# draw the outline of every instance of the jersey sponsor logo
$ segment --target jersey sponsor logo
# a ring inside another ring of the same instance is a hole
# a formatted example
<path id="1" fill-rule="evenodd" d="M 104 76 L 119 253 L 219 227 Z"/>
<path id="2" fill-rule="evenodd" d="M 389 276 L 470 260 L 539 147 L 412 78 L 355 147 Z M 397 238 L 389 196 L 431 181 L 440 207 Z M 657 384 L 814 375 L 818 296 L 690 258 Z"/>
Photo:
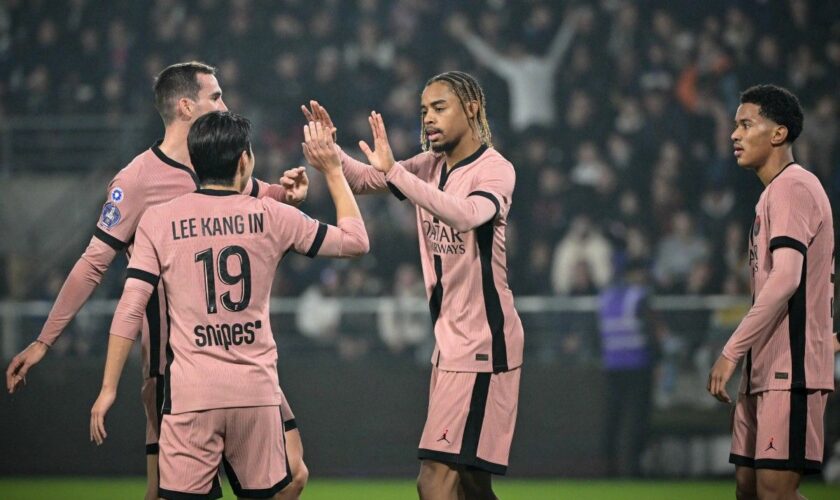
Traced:
<path id="1" fill-rule="evenodd" d="M 425 220 L 422 222 L 424 234 L 431 247 L 432 253 L 440 255 L 453 254 L 461 255 L 465 253 L 466 249 L 465 244 L 460 232 L 444 224 L 434 221 Z"/>
<path id="2" fill-rule="evenodd" d="M 193 331 L 195 338 L 195 344 L 199 347 L 210 347 L 217 346 L 222 347 L 226 350 L 230 350 L 231 346 L 239 346 L 243 344 L 253 344 L 255 341 L 255 330 L 261 329 L 261 320 L 253 322 L 227 324 L 205 325 L 196 325 Z"/>
<path id="3" fill-rule="evenodd" d="M 103 207 L 100 222 L 105 228 L 110 229 L 119 223 L 122 217 L 120 211 L 116 205 L 111 202 L 107 202 Z"/>
<path id="4" fill-rule="evenodd" d="M 112 189 L 109 195 L 109 199 L 116 204 L 120 203 L 124 198 L 124 194 L 123 190 L 119 187 L 114 187 L 116 188 Z"/>

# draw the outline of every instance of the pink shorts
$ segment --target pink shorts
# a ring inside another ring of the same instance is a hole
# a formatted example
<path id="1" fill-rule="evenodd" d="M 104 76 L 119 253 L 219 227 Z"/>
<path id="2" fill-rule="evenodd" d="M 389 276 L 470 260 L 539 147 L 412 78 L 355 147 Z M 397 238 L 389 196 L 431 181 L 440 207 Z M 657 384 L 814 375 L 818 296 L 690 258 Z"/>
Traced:
<path id="1" fill-rule="evenodd" d="M 736 465 L 760 469 L 800 471 L 806 474 L 818 473 L 821 469 L 823 456 L 824 430 L 823 426 L 827 395 L 826 391 L 789 390 L 771 390 L 749 395 L 740 394 L 735 409 L 733 420 L 733 436 L 730 462 Z"/>
<path id="2" fill-rule="evenodd" d="M 141 391 L 141 396 L 146 418 L 146 432 L 145 447 L 147 455 L 157 455 L 159 451 L 158 443 L 160 434 L 161 410 L 163 402 L 163 376 L 158 375 L 144 380 Z M 287 432 L 297 428 L 295 416 L 286 398 L 283 392 L 280 407 L 286 433 Z"/>
<path id="3" fill-rule="evenodd" d="M 271 498 L 292 481 L 285 449 L 285 435 L 280 409 L 274 405 L 265 407 L 229 408 L 163 415 L 161 428 L 159 466 L 160 483 L 159 496 L 166 499 L 199 498 L 219 498 L 221 494 L 218 466 L 223 463 L 234 493 L 239 497 L 256 498 Z"/>
<path id="4" fill-rule="evenodd" d="M 418 458 L 475 468 L 497 474 L 506 473 L 517 413 L 521 369 L 498 373 L 451 372 L 432 367 L 429 405 L 427 418 L 419 446 Z"/>

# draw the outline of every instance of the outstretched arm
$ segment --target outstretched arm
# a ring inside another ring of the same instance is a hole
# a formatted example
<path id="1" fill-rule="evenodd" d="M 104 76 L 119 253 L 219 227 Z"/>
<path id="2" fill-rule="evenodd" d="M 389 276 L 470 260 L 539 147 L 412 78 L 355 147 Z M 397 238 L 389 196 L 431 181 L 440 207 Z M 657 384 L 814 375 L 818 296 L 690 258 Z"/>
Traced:
<path id="1" fill-rule="evenodd" d="M 366 142 L 361 141 L 360 146 L 374 168 L 386 174 L 386 179 L 391 182 L 410 200 L 433 214 L 456 230 L 462 232 L 471 230 L 489 221 L 499 214 L 504 201 L 491 189 L 487 191 L 479 190 L 474 191 L 464 198 L 451 195 L 433 187 L 410 173 L 400 164 L 395 162 L 388 142 L 386 129 L 381 115 L 373 111 L 369 119 L 374 139 L 374 150 Z M 488 179 L 488 184 L 505 184 L 509 182 L 512 190 L 513 179 Z"/>
<path id="2" fill-rule="evenodd" d="M 487 67 L 501 76 L 506 78 L 515 73 L 517 69 L 517 65 L 508 58 L 495 50 L 482 38 L 470 29 L 467 19 L 463 15 L 453 15 L 447 25 L 448 32 L 454 38 L 460 41 L 470 53 L 481 64 Z"/>
<path id="3" fill-rule="evenodd" d="M 578 20 L 580 16 L 576 10 L 572 10 L 570 14 L 563 21 L 550 45 L 545 58 L 547 63 L 551 66 L 556 68 L 570 47 L 576 31 Z"/>
<path id="4" fill-rule="evenodd" d="M 7 390 L 12 393 L 25 382 L 25 378 L 29 370 L 38 363 L 87 301 L 101 281 L 104 274 L 117 254 L 122 243 L 112 238 L 114 245 L 110 246 L 100 238 L 94 236 L 83 254 L 76 263 L 66 279 L 60 291 L 38 338 L 31 344 L 12 359 L 6 371 Z M 108 238 L 106 233 L 102 238 Z"/>
<path id="5" fill-rule="evenodd" d="M 315 168 L 324 174 L 330 194 L 335 205 L 337 227 L 327 227 L 320 248 L 315 250 L 315 254 L 340 257 L 353 257 L 363 255 L 369 251 L 369 239 L 357 203 L 343 173 L 341 162 L 331 132 L 319 122 L 310 122 L 304 129 L 305 142 L 303 146 L 305 157 Z"/>
<path id="6" fill-rule="evenodd" d="M 325 107 L 314 100 L 310 100 L 310 109 L 302 104 L 301 109 L 311 128 L 314 123 L 320 124 L 325 132 L 331 136 L 332 142 L 338 153 L 346 181 L 354 194 L 370 194 L 387 192 L 388 188 L 383 174 L 370 166 L 353 158 L 343 151 L 337 144 L 337 129 Z M 306 160 L 311 161 L 308 156 Z M 306 156 L 305 144 L 304 151 Z"/>
<path id="7" fill-rule="evenodd" d="M 799 251 L 792 248 L 781 247 L 773 250 L 773 267 L 761 292 L 747 314 L 741 322 L 726 344 L 721 355 L 713 367 L 709 377 L 707 388 L 711 394 L 721 401 L 732 402 L 725 389 L 726 384 L 733 373 L 738 362 L 755 343 L 770 334 L 786 310 L 787 302 L 796 291 L 800 283 L 805 258 Z"/>

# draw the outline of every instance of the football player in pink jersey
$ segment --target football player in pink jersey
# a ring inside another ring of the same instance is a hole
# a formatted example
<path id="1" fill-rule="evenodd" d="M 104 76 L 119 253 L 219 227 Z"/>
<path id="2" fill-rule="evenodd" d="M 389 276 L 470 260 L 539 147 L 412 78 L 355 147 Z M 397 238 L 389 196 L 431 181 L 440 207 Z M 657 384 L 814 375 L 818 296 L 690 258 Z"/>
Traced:
<path id="1" fill-rule="evenodd" d="M 753 305 L 731 337 L 710 372 L 707 389 L 717 400 L 733 404 L 725 388 L 739 361 L 743 360 L 742 376 L 732 423 L 733 436 L 730 462 L 736 465 L 736 492 L 738 499 L 796 499 L 802 475 L 820 472 L 824 450 L 824 415 L 828 393 L 834 390 L 834 354 L 838 342 L 832 334 L 834 291 L 834 233 L 831 207 L 827 196 L 818 179 L 794 160 L 793 145 L 803 128 L 803 113 L 797 98 L 787 90 L 773 85 L 758 85 L 743 91 L 735 117 L 735 129 L 731 136 L 738 166 L 753 170 L 765 187 L 756 206 L 756 215 L 749 236 L 749 253 Z"/>
<path id="2" fill-rule="evenodd" d="M 87 301 L 118 253 L 123 250 L 130 254 L 137 224 L 146 209 L 197 189 L 197 178 L 192 168 L 187 148 L 187 135 L 192 123 L 207 112 L 227 109 L 213 66 L 194 61 L 170 65 L 157 76 L 154 87 L 155 105 L 165 125 L 164 138 L 139 155 L 116 175 L 107 188 L 107 199 L 89 245 L 68 276 L 61 290 L 37 340 L 12 359 L 6 372 L 7 389 L 11 394 L 23 383 L 29 370 L 38 363 Z M 143 335 L 143 377 L 142 397 L 146 414 L 147 498 L 157 498 L 157 444 L 162 388 L 159 383 L 165 353 L 160 347 L 165 342 L 167 325 L 163 313 L 162 293 L 157 293 L 146 312 Z M 302 167 L 285 171 L 280 185 L 270 185 L 252 178 L 244 189 L 254 197 L 268 196 L 287 203 L 298 204 L 306 198 L 308 180 Z M 299 431 L 290 410 L 286 404 L 286 420 L 289 431 L 287 438 L 291 464 L 295 479 L 292 488 L 302 489 L 307 477 Z"/>
<path id="3" fill-rule="evenodd" d="M 250 142 L 250 122 L 229 112 L 211 112 L 197 119 L 189 131 L 189 152 L 201 184 L 200 189 L 148 209 L 139 223 L 125 287 L 112 323 L 102 390 L 91 411 L 90 438 L 100 444 L 105 437 L 104 418 L 115 399 L 120 374 L 140 327 L 143 313 L 154 291 L 162 284 L 167 305 L 166 314 L 171 326 L 167 340 L 160 442 L 160 496 L 164 498 L 216 498 L 221 494 L 217 469 L 223 463 L 236 495 L 241 498 L 297 498 L 299 491 L 287 489 L 292 479 L 287 459 L 282 416 L 283 396 L 278 383 L 277 352 L 269 316 L 270 290 L 279 261 L 291 250 L 312 257 L 355 257 L 368 252 L 368 235 L 328 134 L 319 126 L 305 128 L 306 141 L 314 152 L 323 149 L 334 152 L 334 162 L 314 165 L 322 170 L 336 208 L 337 227 L 318 222 L 297 209 L 268 198 L 257 199 L 243 192 L 255 164 Z"/>
<path id="4" fill-rule="evenodd" d="M 415 203 L 422 267 L 436 343 L 433 353 L 428 412 L 418 451 L 421 464 L 417 487 L 421 499 L 494 498 L 491 475 L 506 473 L 516 419 L 524 339 L 524 333 L 507 280 L 505 233 L 515 182 L 515 168 L 492 145 L 483 89 L 471 75 L 453 70 L 430 78 L 421 95 L 421 145 L 424 152 L 404 161 L 394 162 L 382 116 L 374 111 L 369 118 L 374 140 L 373 149 L 366 142 L 359 143 L 370 164 L 364 164 L 341 152 L 342 167 L 354 193 L 388 193 Z M 336 131 L 325 109 L 315 101 L 302 109 L 307 118 Z M 310 163 L 315 155 L 305 150 Z"/>

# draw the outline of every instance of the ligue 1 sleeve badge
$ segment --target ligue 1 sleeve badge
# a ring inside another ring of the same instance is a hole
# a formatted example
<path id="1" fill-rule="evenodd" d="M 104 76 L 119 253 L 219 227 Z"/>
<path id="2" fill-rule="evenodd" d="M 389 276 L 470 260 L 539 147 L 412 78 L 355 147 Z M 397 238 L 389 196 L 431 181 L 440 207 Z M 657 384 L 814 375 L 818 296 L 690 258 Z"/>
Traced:
<path id="1" fill-rule="evenodd" d="M 103 207 L 100 221 L 103 226 L 108 229 L 113 227 L 118 224 L 121 219 L 121 213 L 115 204 L 109 201 Z"/>
<path id="2" fill-rule="evenodd" d="M 760 216 L 756 215 L 753 226 L 753 237 L 755 237 L 759 234 L 761 223 L 761 221 Z"/>
<path id="3" fill-rule="evenodd" d="M 124 198 L 124 194 L 123 190 L 119 187 L 114 187 L 116 188 L 112 189 L 109 195 L 109 200 L 116 204 L 120 203 Z"/>

